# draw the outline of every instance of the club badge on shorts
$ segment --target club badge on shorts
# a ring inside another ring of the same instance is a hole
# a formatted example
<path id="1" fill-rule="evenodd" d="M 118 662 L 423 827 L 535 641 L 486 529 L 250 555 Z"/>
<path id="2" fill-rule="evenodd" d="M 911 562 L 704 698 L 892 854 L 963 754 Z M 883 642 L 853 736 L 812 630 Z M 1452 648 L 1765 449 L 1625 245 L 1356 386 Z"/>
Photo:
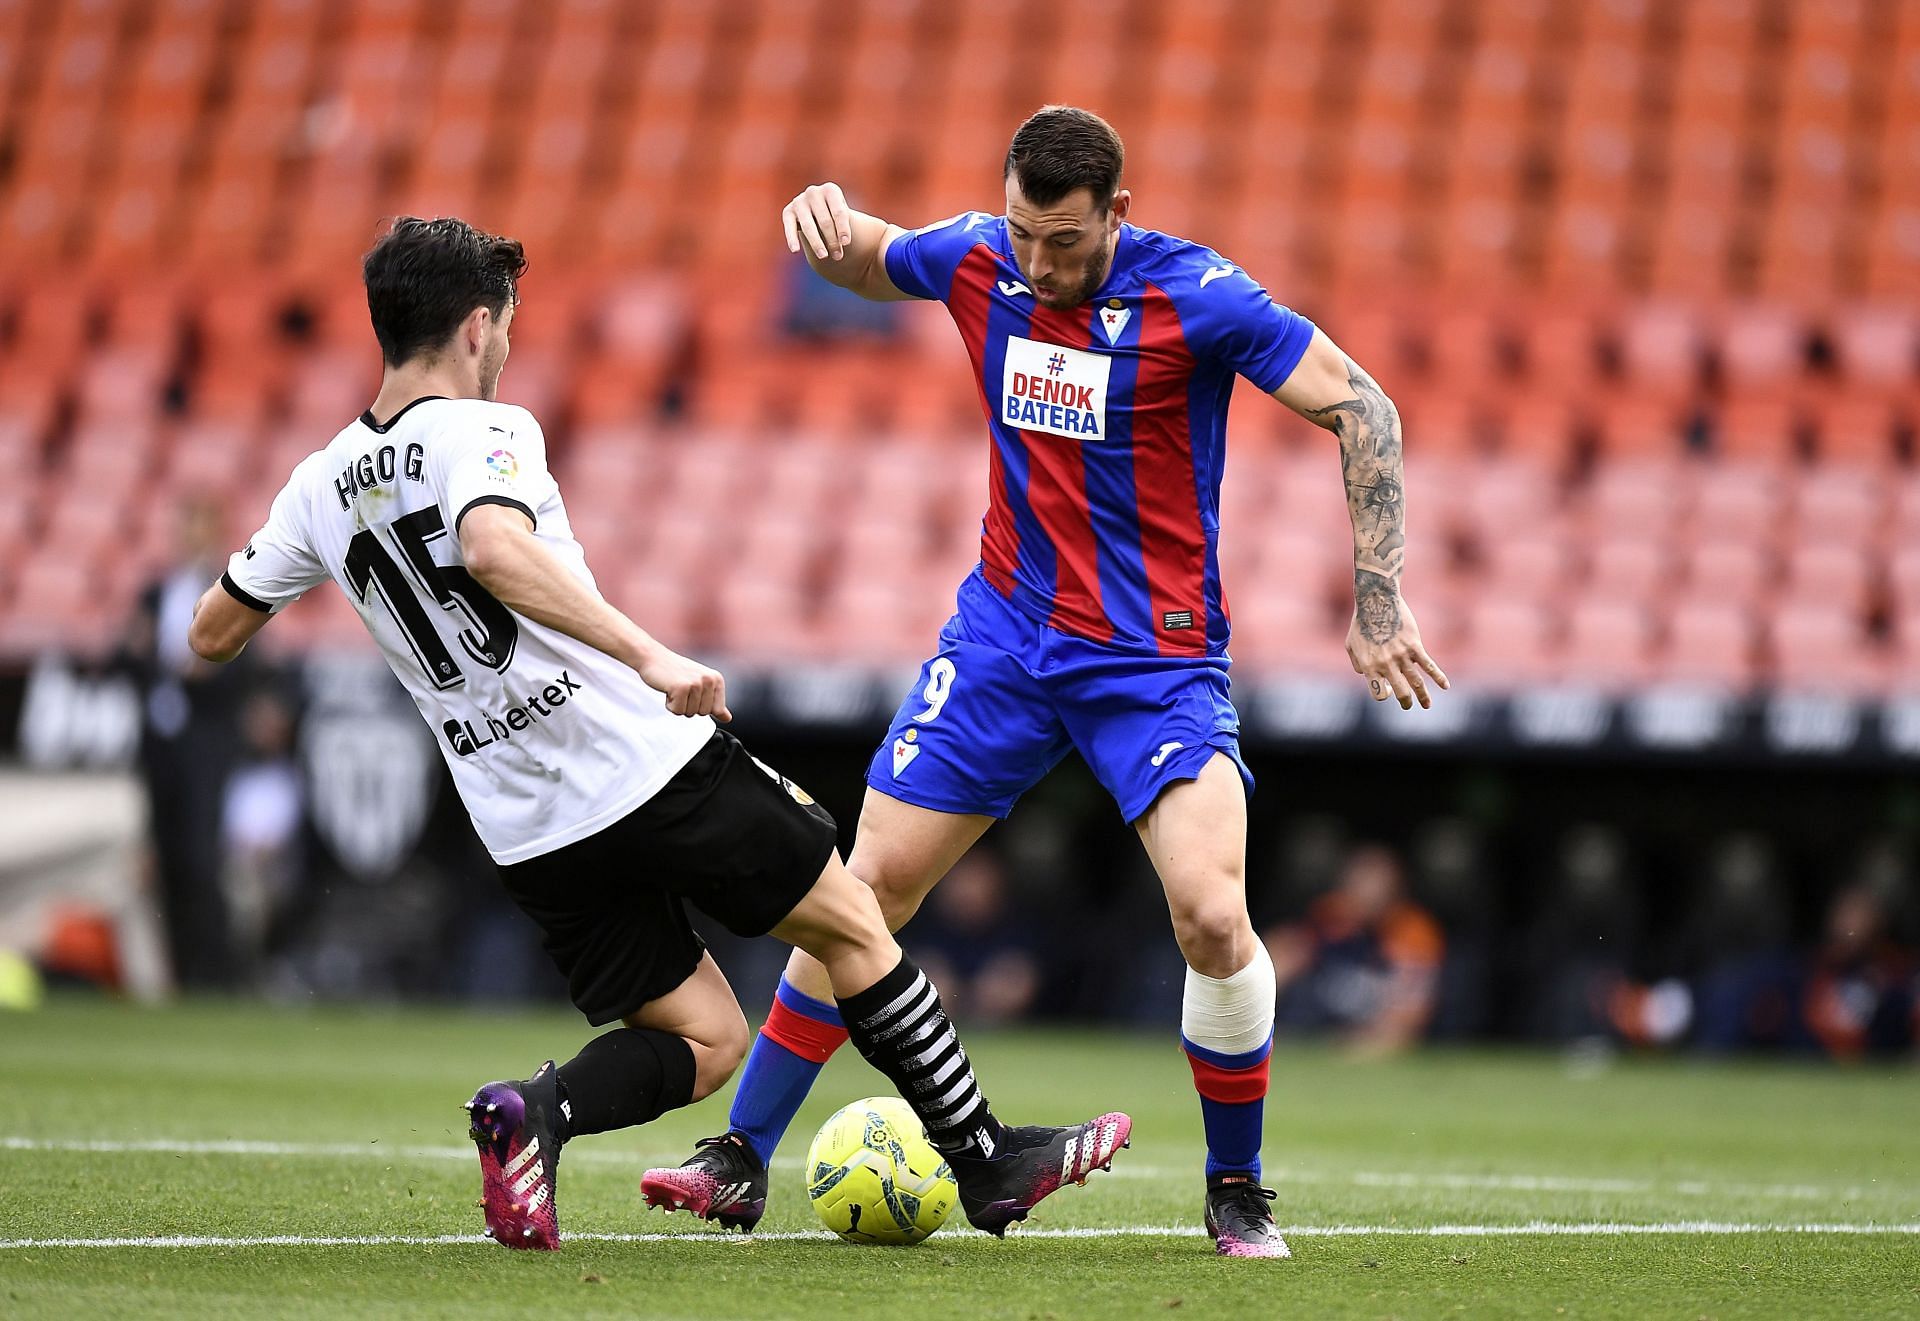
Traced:
<path id="1" fill-rule="evenodd" d="M 921 749 L 913 737 L 915 731 L 908 731 L 907 735 L 894 739 L 892 746 L 892 765 L 894 778 L 898 778 L 919 754 Z"/>

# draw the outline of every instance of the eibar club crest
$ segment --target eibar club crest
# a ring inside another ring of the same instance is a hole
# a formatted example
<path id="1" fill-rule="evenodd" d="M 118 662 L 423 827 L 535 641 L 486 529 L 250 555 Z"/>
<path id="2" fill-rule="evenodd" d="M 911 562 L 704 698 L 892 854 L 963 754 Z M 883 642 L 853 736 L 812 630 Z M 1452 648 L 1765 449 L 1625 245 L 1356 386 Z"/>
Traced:
<path id="1" fill-rule="evenodd" d="M 1117 299 L 1111 299 L 1104 308 L 1100 309 L 1099 315 L 1102 328 L 1110 344 L 1116 344 L 1130 319 L 1132 313 Z"/>
<path id="2" fill-rule="evenodd" d="M 894 739 L 892 750 L 893 776 L 897 779 L 907 767 L 920 753 L 918 745 L 902 737 Z"/>

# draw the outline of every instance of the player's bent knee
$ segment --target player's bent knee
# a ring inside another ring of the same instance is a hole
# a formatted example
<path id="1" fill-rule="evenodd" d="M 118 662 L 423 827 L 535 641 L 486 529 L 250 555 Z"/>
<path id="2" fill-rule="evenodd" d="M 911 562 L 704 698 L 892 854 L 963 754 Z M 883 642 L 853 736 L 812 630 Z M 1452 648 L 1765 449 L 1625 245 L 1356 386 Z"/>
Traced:
<path id="1" fill-rule="evenodd" d="M 866 950 L 892 944 L 891 928 L 878 897 L 863 886 L 856 886 L 857 893 L 849 892 L 834 910 L 834 922 L 830 928 L 818 934 L 820 943 L 824 949 L 838 947 L 850 950 Z"/>
<path id="2" fill-rule="evenodd" d="M 744 1059 L 751 1042 L 751 1033 L 744 1017 L 736 1007 L 731 1015 L 703 1029 L 698 1038 L 688 1037 L 695 1059 L 695 1078 L 691 1101 L 699 1101 L 716 1092 L 728 1082 Z"/>
<path id="3" fill-rule="evenodd" d="M 925 889 L 916 885 L 890 884 L 875 884 L 870 886 L 886 929 L 890 932 L 898 931 L 917 911 L 925 896 Z"/>
<path id="4" fill-rule="evenodd" d="M 871 852 L 863 852 L 857 847 L 846 864 L 847 870 L 873 894 L 889 930 L 898 930 L 917 910 L 927 890 L 920 878 L 886 866 Z"/>
<path id="5" fill-rule="evenodd" d="M 1176 940 L 1188 964 L 1206 976 L 1223 977 L 1233 975 L 1252 955 L 1255 938 L 1245 905 L 1236 898 L 1233 902 L 1217 902 L 1183 907 L 1173 913 Z"/>
<path id="6" fill-rule="evenodd" d="M 789 941 L 826 964 L 834 950 L 859 949 L 890 942 L 890 935 L 877 895 L 836 860 L 829 863 L 813 887 L 772 934 Z"/>

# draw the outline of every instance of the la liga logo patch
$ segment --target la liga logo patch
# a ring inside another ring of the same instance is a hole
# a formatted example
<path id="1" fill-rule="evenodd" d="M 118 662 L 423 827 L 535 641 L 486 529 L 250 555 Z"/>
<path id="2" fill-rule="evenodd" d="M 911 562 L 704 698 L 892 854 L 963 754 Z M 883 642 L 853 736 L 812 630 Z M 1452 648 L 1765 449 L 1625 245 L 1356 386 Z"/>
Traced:
<path id="1" fill-rule="evenodd" d="M 491 473 L 502 478 L 511 479 L 517 476 L 518 468 L 517 460 L 512 453 L 500 448 L 487 455 L 486 464 Z"/>

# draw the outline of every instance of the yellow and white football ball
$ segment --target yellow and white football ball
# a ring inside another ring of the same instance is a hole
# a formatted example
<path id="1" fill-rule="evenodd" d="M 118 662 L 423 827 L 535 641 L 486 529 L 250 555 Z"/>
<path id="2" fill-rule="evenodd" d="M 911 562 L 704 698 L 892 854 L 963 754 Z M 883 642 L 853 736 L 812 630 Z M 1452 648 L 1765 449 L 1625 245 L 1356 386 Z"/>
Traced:
<path id="1" fill-rule="evenodd" d="M 808 1196 L 813 1209 L 826 1227 L 851 1243 L 907 1245 L 920 1242 L 944 1223 L 958 1202 L 958 1186 L 947 1163 L 926 1139 L 922 1125 L 905 1101 L 895 1097 L 874 1097 L 855 1102 L 834 1113 L 814 1138 L 807 1156 Z"/>

